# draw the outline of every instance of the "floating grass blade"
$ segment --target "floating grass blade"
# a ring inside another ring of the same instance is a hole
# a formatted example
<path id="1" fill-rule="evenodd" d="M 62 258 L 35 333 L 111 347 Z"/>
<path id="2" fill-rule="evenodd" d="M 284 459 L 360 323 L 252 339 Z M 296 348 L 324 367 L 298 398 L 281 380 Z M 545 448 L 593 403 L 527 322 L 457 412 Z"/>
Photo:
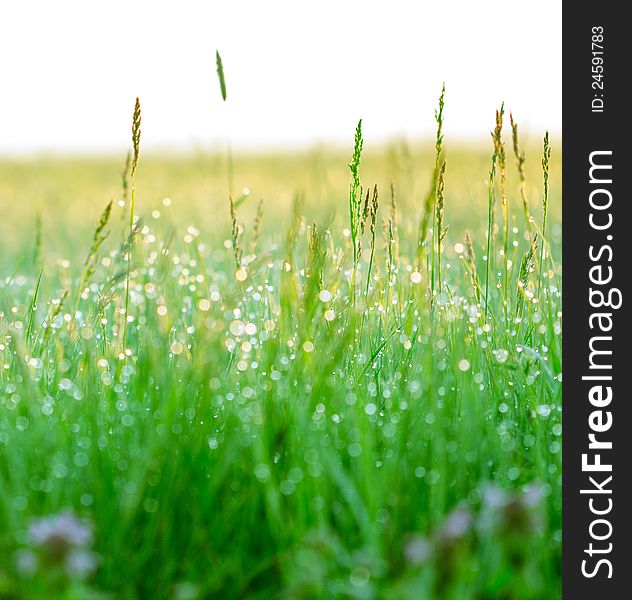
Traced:
<path id="1" fill-rule="evenodd" d="M 216 50 L 216 68 L 220 89 L 221 94 L 223 101 L 226 101 L 227 97 L 226 83 L 222 59 L 220 55 L 218 50 Z"/>

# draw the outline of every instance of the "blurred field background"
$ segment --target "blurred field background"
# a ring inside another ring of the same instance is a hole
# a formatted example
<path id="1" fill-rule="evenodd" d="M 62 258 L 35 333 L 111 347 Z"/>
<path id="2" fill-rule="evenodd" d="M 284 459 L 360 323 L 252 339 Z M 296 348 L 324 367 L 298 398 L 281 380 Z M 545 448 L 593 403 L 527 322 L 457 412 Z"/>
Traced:
<path id="1" fill-rule="evenodd" d="M 229 238 L 230 222 L 228 200 L 229 192 L 236 198 L 248 193 L 239 210 L 244 223 L 252 223 L 260 199 L 265 203 L 262 228 L 273 242 L 280 243 L 289 224 L 292 198 L 303 195 L 305 215 L 307 221 L 333 218 L 340 231 L 347 225 L 348 148 L 323 146 L 314 149 L 289 152 L 237 153 L 233 158 L 232 186 L 229 181 L 227 154 L 222 150 L 192 153 L 146 154 L 138 170 L 138 211 L 145 221 L 152 223 L 151 213 L 156 210 L 180 228 L 195 224 L 216 241 Z M 42 240 L 48 260 L 68 259 L 89 242 L 95 221 L 109 200 L 113 201 L 114 221 L 124 209 L 118 203 L 122 196 L 121 175 L 124 167 L 125 155 L 76 157 L 55 156 L 0 158 L 0 207 L 5 217 L 0 224 L 5 269 L 30 253 L 28 238 L 34 234 L 37 221 L 41 218 Z M 414 239 L 422 209 L 422 201 L 428 190 L 434 157 L 432 141 L 412 143 L 401 141 L 366 149 L 362 167 L 364 180 L 386 191 L 394 183 L 401 212 L 401 227 Z M 491 142 L 457 141 L 446 143 L 449 168 L 446 207 L 451 229 L 450 239 L 461 240 L 466 228 L 484 230 L 486 223 L 488 170 L 492 148 Z M 561 146 L 554 140 L 551 167 L 551 199 L 550 209 L 554 249 L 560 243 L 561 187 Z M 542 177 L 540 161 L 541 145 L 533 140 L 526 149 L 527 192 L 536 218 L 541 204 Z M 507 185 L 514 192 L 519 188 L 516 168 L 508 168 Z M 520 212 L 516 210 L 513 215 L 516 225 L 523 229 Z M 164 198 L 172 200 L 169 207 L 163 205 Z"/>

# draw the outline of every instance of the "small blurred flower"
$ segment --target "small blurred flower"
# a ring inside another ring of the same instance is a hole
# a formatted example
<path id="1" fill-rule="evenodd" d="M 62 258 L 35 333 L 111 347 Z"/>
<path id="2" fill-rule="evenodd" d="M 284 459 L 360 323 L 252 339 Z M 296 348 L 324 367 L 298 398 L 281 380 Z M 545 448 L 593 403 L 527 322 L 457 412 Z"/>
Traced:
<path id="1" fill-rule="evenodd" d="M 527 487 L 524 491 L 522 495 L 521 500 L 525 507 L 530 508 L 535 508 L 539 506 L 544 496 L 543 489 L 540 484 L 532 484 Z"/>
<path id="2" fill-rule="evenodd" d="M 495 484 L 488 484 L 483 490 L 483 507 L 491 509 L 498 509 L 504 507 L 507 501 L 507 493 L 501 488 Z"/>
<path id="3" fill-rule="evenodd" d="M 70 579 L 82 579 L 95 571 L 98 565 L 98 555 L 90 549 L 93 539 L 92 527 L 68 510 L 61 513 L 31 520 L 28 533 L 31 548 L 20 550 L 16 557 L 18 570 L 25 574 L 34 574 L 42 564 L 51 567 L 61 568 Z"/>
<path id="4" fill-rule="evenodd" d="M 65 559 L 65 569 L 68 575 L 72 578 L 83 579 L 95 571 L 98 565 L 98 555 L 88 550 L 80 549 L 74 549 L 69 552 Z"/>
<path id="5" fill-rule="evenodd" d="M 430 558 L 432 551 L 432 545 L 426 537 L 419 535 L 412 535 L 404 549 L 404 555 L 411 564 L 416 565 L 420 565 L 426 562 Z"/>
<path id="6" fill-rule="evenodd" d="M 531 484 L 522 491 L 510 493 L 493 484 L 484 489 L 483 496 L 482 511 L 479 521 L 479 528 L 483 531 L 495 529 L 504 531 L 506 533 L 517 533 L 536 530 L 540 523 L 540 518 L 537 510 L 541 503 L 543 496 L 541 485 Z"/>
<path id="7" fill-rule="evenodd" d="M 472 525 L 473 519 L 471 512 L 466 507 L 457 507 L 447 516 L 441 528 L 438 533 L 438 541 L 445 543 L 451 543 L 456 542 L 465 537 L 469 532 Z"/>
<path id="8" fill-rule="evenodd" d="M 71 511 L 33 520 L 29 528 L 29 536 L 33 545 L 51 550 L 57 550 L 64 554 L 70 547 L 82 547 L 90 544 L 92 540 L 92 531 L 90 526 L 80 520 Z"/>

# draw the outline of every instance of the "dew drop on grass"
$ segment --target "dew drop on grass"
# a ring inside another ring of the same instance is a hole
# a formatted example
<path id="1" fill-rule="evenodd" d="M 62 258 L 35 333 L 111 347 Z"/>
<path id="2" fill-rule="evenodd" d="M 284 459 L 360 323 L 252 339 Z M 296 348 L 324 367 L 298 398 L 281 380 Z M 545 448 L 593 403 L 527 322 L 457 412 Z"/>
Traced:
<path id="1" fill-rule="evenodd" d="M 546 418 L 550 415 L 551 411 L 551 410 L 550 406 L 546 404 L 542 404 L 537 406 L 536 410 L 539 416 Z"/>
<path id="2" fill-rule="evenodd" d="M 508 350 L 504 349 L 497 349 L 492 352 L 499 363 L 503 363 L 507 361 L 509 354 Z"/>
<path id="3" fill-rule="evenodd" d="M 332 297 L 332 295 L 330 291 L 326 289 L 322 289 L 319 294 L 319 298 L 322 302 L 326 303 L 330 301 Z"/>
<path id="4" fill-rule="evenodd" d="M 434 485 L 439 482 L 440 478 L 440 473 L 436 470 L 431 470 L 426 473 L 426 477 L 425 478 L 428 485 Z"/>
<path id="5" fill-rule="evenodd" d="M 79 452 L 77 453 L 76 453 L 73 459 L 74 464 L 79 467 L 83 467 L 87 465 L 89 461 L 89 458 L 87 454 L 83 452 Z"/>
<path id="6" fill-rule="evenodd" d="M 460 370 L 464 372 L 469 370 L 470 368 L 470 361 L 464 358 L 459 361 L 458 366 Z"/>
<path id="7" fill-rule="evenodd" d="M 289 480 L 285 480 L 281 482 L 279 487 L 279 491 L 284 495 L 288 496 L 293 494 L 296 489 L 296 484 Z"/>
<path id="8" fill-rule="evenodd" d="M 255 467 L 254 472 L 255 475 L 258 480 L 263 483 L 269 481 L 271 473 L 270 468 L 267 464 L 261 463 Z"/>
<path id="9" fill-rule="evenodd" d="M 235 336 L 242 336 L 245 331 L 245 325 L 241 320 L 237 319 L 232 321 L 229 327 L 230 333 Z"/>
<path id="10" fill-rule="evenodd" d="M 415 271 L 411 273 L 410 277 L 411 281 L 413 284 L 417 284 L 421 283 L 422 279 L 422 274 L 417 271 Z"/>
<path id="11" fill-rule="evenodd" d="M 351 443 L 348 447 L 348 452 L 351 457 L 359 457 L 362 451 L 361 445 L 358 443 Z"/>
<path id="12" fill-rule="evenodd" d="M 420 478 L 420 479 L 424 477 L 426 473 L 426 469 L 422 466 L 417 466 L 414 471 L 415 477 Z"/>
<path id="13" fill-rule="evenodd" d="M 178 341 L 176 341 L 171 344 L 170 349 L 171 353 L 175 355 L 178 355 L 182 353 L 184 349 L 184 347 L 182 343 Z"/>
<path id="14" fill-rule="evenodd" d="M 303 479 L 303 475 L 301 469 L 297 467 L 293 467 L 295 468 L 290 469 L 287 476 L 288 480 L 294 483 L 298 483 Z"/>

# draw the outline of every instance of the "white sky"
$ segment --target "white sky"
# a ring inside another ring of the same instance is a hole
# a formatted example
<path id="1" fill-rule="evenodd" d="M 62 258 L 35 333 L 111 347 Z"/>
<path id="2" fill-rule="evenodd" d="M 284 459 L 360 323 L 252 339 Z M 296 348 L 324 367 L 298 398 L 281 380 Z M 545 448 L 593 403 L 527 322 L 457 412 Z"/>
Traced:
<path id="1" fill-rule="evenodd" d="M 0 153 L 43 151 L 93 151 L 127 149 L 134 98 L 140 96 L 143 114 L 142 141 L 144 149 L 218 144 L 230 137 L 234 146 L 248 148 L 310 144 L 323 141 L 351 143 L 356 122 L 362 116 L 367 143 L 403 134 L 410 139 L 434 132 L 433 112 L 442 82 L 446 82 L 446 134 L 450 136 L 487 136 L 493 125 L 494 110 L 503 99 L 523 128 L 538 136 L 546 129 L 561 133 L 561 0 L 435 0 L 431 1 L 281 0 L 0 0 Z M 229 101 L 222 103 L 215 70 L 215 48 L 223 55 Z"/>

